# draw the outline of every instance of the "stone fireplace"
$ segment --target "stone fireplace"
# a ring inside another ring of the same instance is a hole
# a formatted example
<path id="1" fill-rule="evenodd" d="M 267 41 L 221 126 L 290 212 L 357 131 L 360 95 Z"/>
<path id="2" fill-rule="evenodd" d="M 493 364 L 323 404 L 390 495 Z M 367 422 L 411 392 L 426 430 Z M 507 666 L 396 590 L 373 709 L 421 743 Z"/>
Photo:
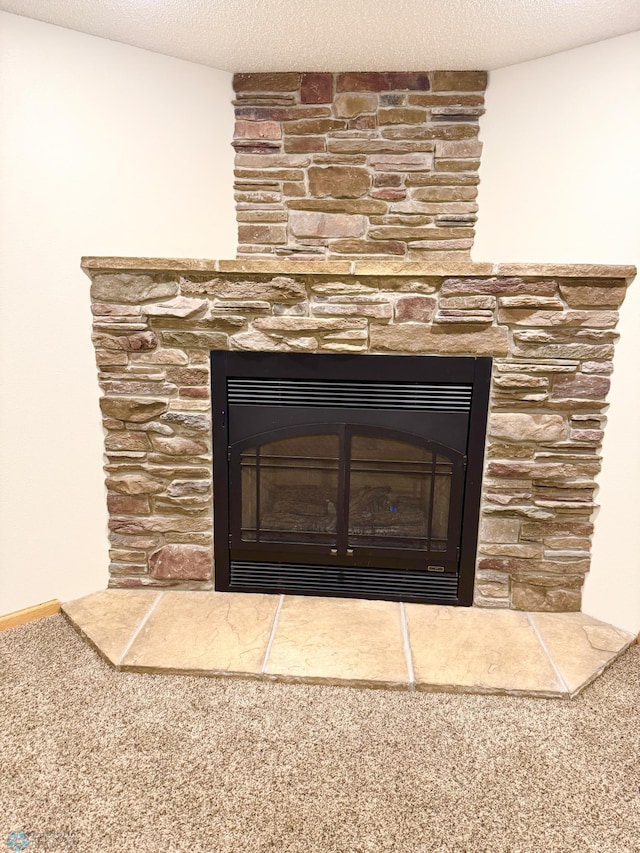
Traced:
<path id="1" fill-rule="evenodd" d="M 531 611 L 579 611 L 583 581 L 589 569 L 596 486 L 619 309 L 634 267 L 471 263 L 481 148 L 478 121 L 484 110 L 485 71 L 236 74 L 234 78 L 236 123 L 234 132 L 238 260 L 218 261 L 137 258 L 84 258 L 83 266 L 90 279 L 105 442 L 112 588 L 199 589 L 230 589 L 220 563 L 230 560 L 232 531 L 219 522 L 226 492 L 218 487 L 215 543 L 212 459 L 232 453 L 223 436 L 212 430 L 212 412 L 227 406 L 226 391 L 215 383 L 212 401 L 210 362 L 213 353 L 293 354 L 306 356 L 322 376 L 333 357 L 391 356 L 410 365 L 412 356 L 443 363 L 448 356 L 483 361 L 491 366 L 487 429 L 481 434 L 480 471 L 460 490 L 476 494 L 473 521 L 467 524 L 469 570 L 463 604 Z M 344 495 L 340 543 L 329 543 L 341 560 L 354 550 L 345 539 Z M 436 567 L 450 570 L 455 549 Z M 282 500 L 276 500 L 270 514 L 282 516 Z M 433 540 L 433 512 L 429 510 L 428 537 Z M 401 495 L 395 480 L 388 494 Z M 395 496 L 385 508 L 397 511 Z"/>
<path id="2" fill-rule="evenodd" d="M 493 364 L 475 577 L 475 606 L 554 611 L 579 610 L 583 578 L 589 567 L 594 499 L 619 308 L 634 269 L 629 267 L 422 262 L 382 260 L 341 261 L 275 260 L 204 261 L 85 257 L 82 265 L 90 277 L 96 353 L 102 394 L 111 550 L 110 587 L 128 588 L 212 589 L 213 581 L 212 439 L 209 359 L 212 350 L 309 353 L 319 359 L 337 353 L 491 356 Z"/>

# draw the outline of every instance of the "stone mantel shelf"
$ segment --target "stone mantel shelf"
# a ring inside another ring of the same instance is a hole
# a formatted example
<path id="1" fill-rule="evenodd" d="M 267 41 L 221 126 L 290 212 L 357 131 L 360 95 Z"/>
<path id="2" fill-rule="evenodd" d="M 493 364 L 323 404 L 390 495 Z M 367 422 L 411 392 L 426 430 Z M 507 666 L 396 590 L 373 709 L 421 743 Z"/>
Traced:
<path id="1" fill-rule="evenodd" d="M 453 277 L 500 276 L 540 277 L 625 279 L 628 283 L 637 275 L 637 268 L 631 265 L 529 263 L 492 263 L 488 262 L 424 263 L 388 260 L 338 261 L 245 260 L 212 260 L 206 259 L 88 256 L 82 258 L 81 267 L 89 273 L 105 271 L 132 272 L 185 272 L 192 273 L 265 274 L 331 275 L 342 274 L 354 276 L 449 276 Z"/>

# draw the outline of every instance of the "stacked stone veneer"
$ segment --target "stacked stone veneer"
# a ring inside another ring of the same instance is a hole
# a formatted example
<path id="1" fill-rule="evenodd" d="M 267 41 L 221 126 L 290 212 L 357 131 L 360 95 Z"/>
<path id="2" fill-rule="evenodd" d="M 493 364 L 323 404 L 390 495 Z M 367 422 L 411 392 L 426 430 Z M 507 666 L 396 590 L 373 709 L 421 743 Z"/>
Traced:
<path id="1" fill-rule="evenodd" d="M 433 255 L 433 260 L 466 259 L 473 243 L 481 144 L 478 140 L 478 120 L 483 111 L 486 72 L 434 72 L 406 73 L 283 73 L 239 74 L 234 76 L 236 125 L 233 145 L 236 150 L 235 181 L 240 257 L 272 256 L 330 257 L 393 256 L 416 260 Z"/>
<path id="2" fill-rule="evenodd" d="M 328 263 L 218 262 L 86 259 L 84 266 L 91 277 L 95 344 L 102 398 L 111 547 L 111 587 L 212 587 L 212 494 L 209 354 L 212 349 L 314 352 L 321 358 L 333 352 L 492 355 L 494 363 L 476 578 L 476 604 L 534 610 L 578 610 L 584 576 L 589 567 L 594 495 L 618 313 L 633 268 L 464 265 L 450 270 L 393 262 Z"/>

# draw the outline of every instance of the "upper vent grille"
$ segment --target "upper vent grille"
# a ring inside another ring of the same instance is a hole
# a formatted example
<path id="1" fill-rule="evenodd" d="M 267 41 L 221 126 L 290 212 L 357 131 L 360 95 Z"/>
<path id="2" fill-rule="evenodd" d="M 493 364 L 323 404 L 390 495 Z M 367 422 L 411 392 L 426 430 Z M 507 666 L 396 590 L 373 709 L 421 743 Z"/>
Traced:
<path id="1" fill-rule="evenodd" d="M 470 410 L 472 388 L 470 384 L 442 384 L 426 383 L 330 381 L 318 380 L 230 378 L 227 382 L 229 404 L 243 405 L 298 406 L 314 407 L 390 409 L 420 411 L 466 412 Z"/>

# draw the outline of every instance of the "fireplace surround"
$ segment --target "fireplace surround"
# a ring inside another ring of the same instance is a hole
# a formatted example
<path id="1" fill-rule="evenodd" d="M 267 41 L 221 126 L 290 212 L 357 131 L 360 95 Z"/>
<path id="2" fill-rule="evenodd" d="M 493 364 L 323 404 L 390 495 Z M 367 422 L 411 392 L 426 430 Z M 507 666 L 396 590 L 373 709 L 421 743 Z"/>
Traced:
<path id="1" fill-rule="evenodd" d="M 212 589 L 213 583 L 212 439 L 209 359 L 212 350 L 264 353 L 309 353 L 314 362 L 334 353 L 354 354 L 491 357 L 493 364 L 473 604 L 529 610 L 579 610 L 582 583 L 589 566 L 595 488 L 616 333 L 617 313 L 634 267 L 458 263 L 445 265 L 384 261 L 206 261 L 86 257 L 82 265 L 92 280 L 93 337 L 101 384 L 111 548 L 110 587 Z"/>

